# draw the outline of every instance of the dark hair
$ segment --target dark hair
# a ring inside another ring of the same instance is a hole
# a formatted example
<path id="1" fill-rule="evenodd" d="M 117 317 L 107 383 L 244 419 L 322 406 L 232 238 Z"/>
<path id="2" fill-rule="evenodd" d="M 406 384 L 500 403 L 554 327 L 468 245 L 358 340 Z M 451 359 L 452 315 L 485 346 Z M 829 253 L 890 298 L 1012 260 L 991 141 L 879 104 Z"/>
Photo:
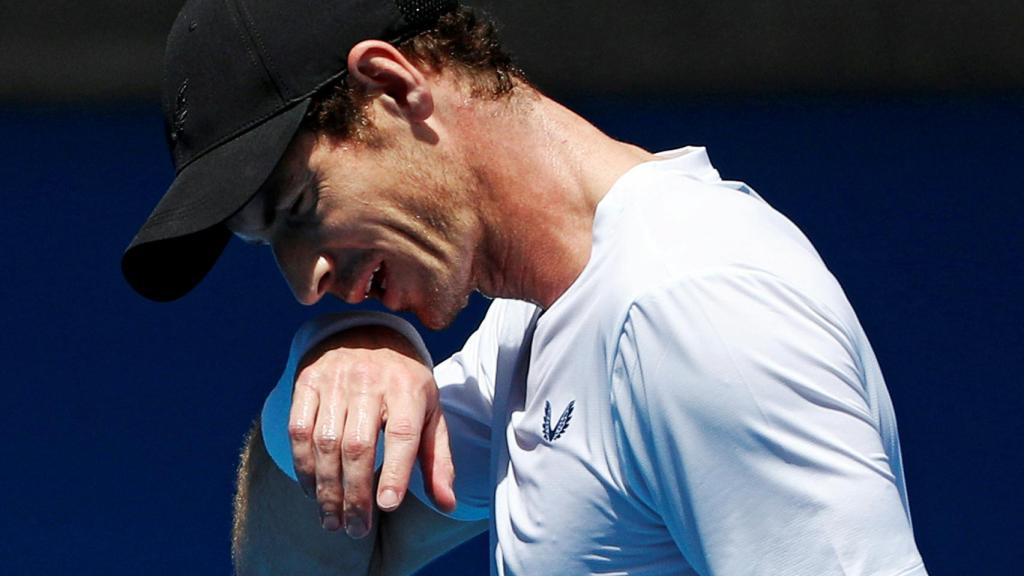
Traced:
<path id="1" fill-rule="evenodd" d="M 500 46 L 495 24 L 488 18 L 467 7 L 462 7 L 440 17 L 434 27 L 395 44 L 396 48 L 413 63 L 435 70 L 449 71 L 468 83 L 473 96 L 496 99 L 511 93 L 514 87 L 514 80 L 526 82 L 525 74 L 513 64 L 511 56 Z M 326 86 L 314 95 L 304 126 L 308 129 L 342 139 L 350 138 L 365 139 L 371 126 L 365 112 L 368 97 L 361 88 L 350 83 L 344 74 L 339 80 Z"/>

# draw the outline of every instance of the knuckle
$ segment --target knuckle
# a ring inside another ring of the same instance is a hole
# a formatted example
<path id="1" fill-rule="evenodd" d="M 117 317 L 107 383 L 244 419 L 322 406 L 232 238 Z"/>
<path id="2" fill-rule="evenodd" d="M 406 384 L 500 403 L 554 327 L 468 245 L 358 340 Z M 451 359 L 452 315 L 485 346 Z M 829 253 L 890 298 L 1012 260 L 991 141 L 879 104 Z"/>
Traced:
<path id="1" fill-rule="evenodd" d="M 378 490 L 382 491 L 388 489 L 397 491 L 401 483 L 401 474 L 396 463 L 386 461 L 380 472 L 378 483 Z"/>
<path id="2" fill-rule="evenodd" d="M 332 454 L 338 451 L 339 445 L 339 440 L 336 435 L 326 434 L 320 434 L 315 439 L 315 443 L 319 452 L 327 454 Z"/>
<path id="3" fill-rule="evenodd" d="M 345 439 L 342 448 L 344 457 L 349 460 L 360 460 L 368 456 L 372 449 L 372 443 L 366 439 L 357 437 L 350 437 Z"/>
<path id="4" fill-rule="evenodd" d="M 454 472 L 454 462 L 450 454 L 444 453 L 439 453 L 434 455 L 434 460 L 435 464 L 441 467 L 446 470 Z"/>
<path id="5" fill-rule="evenodd" d="M 341 495 L 337 484 L 330 482 L 318 482 L 316 486 L 316 499 L 320 504 L 335 508 L 341 500 Z"/>
<path id="6" fill-rule="evenodd" d="M 411 374 L 405 370 L 394 374 L 394 383 L 397 388 L 408 392 L 420 394 L 429 388 L 427 385 L 429 382 L 420 377 L 416 374 Z"/>
<path id="7" fill-rule="evenodd" d="M 405 417 L 397 417 L 388 421 L 385 432 L 387 438 L 393 441 L 404 443 L 417 441 L 419 432 L 410 419 Z"/>
<path id="8" fill-rule="evenodd" d="M 351 360 L 348 364 L 347 370 L 349 376 L 358 380 L 366 380 L 373 374 L 374 370 L 371 364 L 371 362 L 364 358 L 357 358 Z"/>
<path id="9" fill-rule="evenodd" d="M 288 436 L 293 442 L 302 443 L 308 442 L 311 438 L 312 434 L 312 430 L 308 423 L 302 422 L 289 424 L 288 429 Z"/>
<path id="10" fill-rule="evenodd" d="M 315 473 L 316 459 L 314 455 L 310 453 L 293 453 L 293 464 L 297 475 L 311 476 Z"/>
<path id="11" fill-rule="evenodd" d="M 340 481 L 336 476 L 332 475 L 323 474 L 317 476 L 315 481 L 318 498 L 322 496 L 327 499 L 332 499 L 340 496 L 341 492 L 340 493 L 341 486 Z"/>
<path id="12" fill-rule="evenodd" d="M 296 386 L 313 386 L 320 380 L 324 373 L 324 367 L 321 362 L 317 362 L 299 368 L 299 370 L 295 382 Z"/>
<path id="13" fill-rule="evenodd" d="M 297 394 L 302 391 L 309 391 L 316 393 L 319 389 L 319 383 L 321 380 L 318 373 L 310 369 L 307 369 L 301 373 L 295 382 L 293 395 Z"/>
<path id="14" fill-rule="evenodd" d="M 416 402 L 422 402 L 429 406 L 435 404 L 434 400 L 437 398 L 437 390 L 432 380 L 425 380 L 418 378 L 400 378 L 395 383 L 394 393 L 404 396 L 410 400 Z"/>

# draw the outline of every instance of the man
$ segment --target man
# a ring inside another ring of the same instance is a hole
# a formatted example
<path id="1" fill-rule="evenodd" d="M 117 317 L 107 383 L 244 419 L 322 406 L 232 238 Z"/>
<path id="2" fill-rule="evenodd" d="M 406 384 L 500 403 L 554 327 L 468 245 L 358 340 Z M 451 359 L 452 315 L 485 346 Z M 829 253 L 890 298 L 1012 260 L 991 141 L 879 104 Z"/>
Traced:
<path id="1" fill-rule="evenodd" d="M 310 305 L 329 293 L 351 303 L 376 296 L 391 310 L 410 309 L 430 328 L 447 326 L 473 289 L 498 298 L 462 351 L 434 368 L 413 329 L 392 316 L 357 314 L 318 318 L 299 331 L 286 369 L 242 455 L 233 553 L 240 574 L 407 573 L 456 544 L 488 528 L 495 574 L 925 574 L 910 525 L 893 412 L 876 361 L 843 292 L 800 232 L 743 183 L 721 180 L 701 148 L 685 148 L 656 155 L 612 139 L 527 84 L 499 48 L 490 25 L 449 2 L 199 1 L 185 6 L 169 38 L 164 107 L 178 176 L 125 255 L 122 267 L 133 286 L 152 299 L 177 298 L 201 279 L 232 232 L 248 241 L 269 244 L 297 300 Z"/>

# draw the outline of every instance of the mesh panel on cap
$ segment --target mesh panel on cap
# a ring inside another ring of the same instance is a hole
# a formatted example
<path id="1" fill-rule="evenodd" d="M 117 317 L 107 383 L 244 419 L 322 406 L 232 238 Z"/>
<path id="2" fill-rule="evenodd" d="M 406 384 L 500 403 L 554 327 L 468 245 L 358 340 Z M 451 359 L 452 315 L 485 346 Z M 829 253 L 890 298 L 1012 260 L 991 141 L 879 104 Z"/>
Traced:
<path id="1" fill-rule="evenodd" d="M 419 28 L 432 26 L 440 15 L 451 11 L 457 7 L 458 3 L 456 0 L 396 0 L 395 3 L 405 19 L 411 26 Z"/>

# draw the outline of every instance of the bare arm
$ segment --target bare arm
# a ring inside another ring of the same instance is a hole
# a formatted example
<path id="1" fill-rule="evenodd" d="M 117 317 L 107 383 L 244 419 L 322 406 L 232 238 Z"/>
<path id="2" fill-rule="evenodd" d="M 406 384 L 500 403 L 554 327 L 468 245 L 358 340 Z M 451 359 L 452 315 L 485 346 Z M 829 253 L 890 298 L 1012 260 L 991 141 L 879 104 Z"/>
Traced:
<path id="1" fill-rule="evenodd" d="M 237 494 L 235 498 L 232 555 L 237 573 L 241 576 L 296 574 L 315 576 L 322 574 L 361 574 L 386 575 L 409 574 L 439 555 L 487 529 L 487 521 L 461 522 L 449 519 L 433 511 L 415 498 L 406 498 L 394 512 L 376 512 L 370 533 L 364 539 L 350 539 L 340 532 L 323 531 L 317 519 L 318 502 L 305 496 L 300 487 L 280 471 L 266 452 L 258 424 L 247 437 L 238 470 Z"/>
<path id="2" fill-rule="evenodd" d="M 289 417 L 288 430 L 296 477 L 306 494 L 318 500 L 322 528 L 331 531 L 342 529 L 354 539 L 366 536 L 374 523 L 374 510 L 394 511 L 405 497 L 415 460 L 420 460 L 425 487 L 440 510 L 452 511 L 456 504 L 453 488 L 454 471 L 446 424 L 439 401 L 438 389 L 429 366 L 420 358 L 412 344 L 403 336 L 384 326 L 368 325 L 346 329 L 319 342 L 303 355 L 296 376 Z M 378 478 L 374 473 L 375 454 L 383 447 L 383 461 Z M 378 446 L 378 433 L 383 431 L 383 446 Z"/>

